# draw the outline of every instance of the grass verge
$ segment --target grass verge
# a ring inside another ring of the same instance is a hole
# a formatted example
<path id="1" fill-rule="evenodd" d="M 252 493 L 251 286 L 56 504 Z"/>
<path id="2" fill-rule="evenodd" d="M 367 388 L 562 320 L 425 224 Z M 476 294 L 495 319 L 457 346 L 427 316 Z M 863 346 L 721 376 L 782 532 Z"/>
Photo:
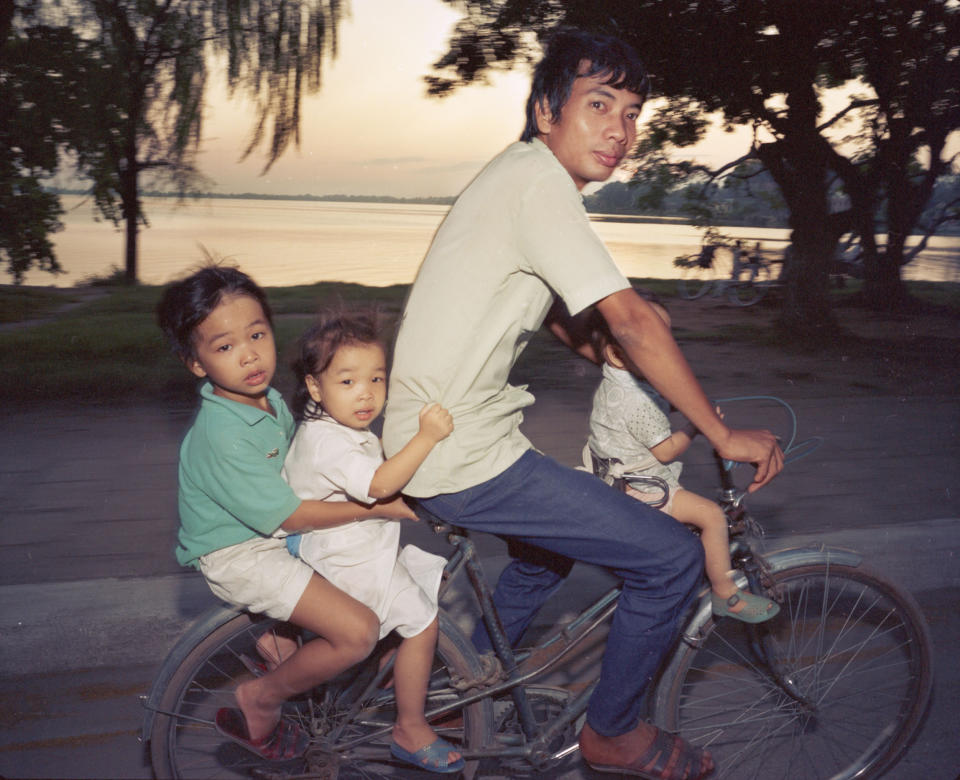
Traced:
<path id="1" fill-rule="evenodd" d="M 30 326 L 0 331 L 0 401 L 21 404 L 66 403 L 194 403 L 194 381 L 169 352 L 155 323 L 154 310 L 162 290 L 159 286 L 113 287 L 109 292 Z M 275 313 L 281 367 L 275 384 L 288 393 L 290 348 L 318 308 L 331 305 L 376 306 L 390 319 L 400 312 L 408 288 L 405 284 L 381 288 L 339 283 L 321 284 L 267 289 L 267 294 Z M 570 371 L 571 354 L 545 334 L 535 336 L 518 365 L 513 381 L 561 387 Z M 76 291 L 47 288 L 4 288 L 0 288 L 0 302 L 5 321 L 34 318 L 60 310 L 65 304 L 84 300 Z M 928 306 L 960 311 L 960 284 L 909 283 L 911 292 Z M 743 342 L 765 338 L 762 332 L 744 323 L 709 332 L 709 338 Z M 633 280 L 667 300 L 675 294 L 675 285 L 672 280 Z M 680 340 L 697 340 L 697 333 L 680 332 Z"/>

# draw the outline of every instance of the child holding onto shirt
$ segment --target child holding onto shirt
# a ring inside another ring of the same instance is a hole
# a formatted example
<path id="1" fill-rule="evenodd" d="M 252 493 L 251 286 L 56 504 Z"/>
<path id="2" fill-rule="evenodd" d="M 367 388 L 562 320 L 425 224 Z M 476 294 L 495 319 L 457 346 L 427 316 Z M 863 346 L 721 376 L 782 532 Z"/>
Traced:
<path id="1" fill-rule="evenodd" d="M 384 461 L 380 439 L 368 427 L 381 415 L 386 399 L 386 354 L 371 313 L 328 311 L 301 337 L 294 369 L 298 383 L 293 408 L 299 423 L 282 474 L 301 498 L 338 502 L 353 500 L 368 504 L 401 491 L 434 447 L 454 430 L 450 412 L 435 403 L 425 405 L 419 413 L 419 430 L 396 455 Z M 401 761 L 432 772 L 456 773 L 466 764 L 452 744 L 437 736 L 424 717 L 425 700 L 438 634 L 437 604 L 440 579 L 447 560 L 409 545 L 399 547 L 400 523 L 382 518 L 286 536 L 288 549 L 329 581 L 372 609 L 380 620 L 380 638 L 395 630 L 402 639 L 396 653 L 393 677 L 397 708 L 390 753 Z"/>

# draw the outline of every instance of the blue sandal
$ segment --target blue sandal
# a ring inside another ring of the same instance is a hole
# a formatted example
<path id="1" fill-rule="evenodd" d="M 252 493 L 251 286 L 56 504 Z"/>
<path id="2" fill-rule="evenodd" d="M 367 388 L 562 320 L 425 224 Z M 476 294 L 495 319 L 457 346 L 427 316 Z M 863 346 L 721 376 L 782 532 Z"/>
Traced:
<path id="1" fill-rule="evenodd" d="M 779 606 L 769 599 L 741 590 L 726 599 L 711 593 L 712 613 L 719 617 L 726 616 L 751 624 L 760 623 L 772 618 L 779 613 Z M 742 602 L 744 603 L 743 608 L 737 611 L 731 611 L 729 607 L 733 607 Z"/>
<path id="2" fill-rule="evenodd" d="M 447 756 L 449 752 L 460 752 L 454 746 L 439 736 L 433 743 L 415 752 L 408 751 L 400 746 L 395 742 L 391 743 L 390 752 L 395 758 L 420 769 L 435 773 L 451 774 L 461 772 L 465 766 L 465 760 L 461 757 L 453 762 L 448 763 Z"/>

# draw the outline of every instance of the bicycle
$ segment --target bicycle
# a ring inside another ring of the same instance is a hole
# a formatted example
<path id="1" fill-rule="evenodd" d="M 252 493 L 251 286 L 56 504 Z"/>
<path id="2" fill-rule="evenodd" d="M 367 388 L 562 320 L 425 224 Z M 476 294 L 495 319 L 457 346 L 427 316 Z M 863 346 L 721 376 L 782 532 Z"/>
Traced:
<path id="1" fill-rule="evenodd" d="M 729 275 L 718 273 L 716 258 L 717 245 L 707 245 L 698 253 L 681 256 L 674 259 L 674 266 L 682 270 L 678 283 L 678 295 L 687 300 L 696 300 L 710 293 L 713 298 L 726 296 L 733 305 L 746 307 L 758 303 L 766 294 L 772 285 L 770 264 L 761 257 L 740 264 L 739 268 L 731 267 Z"/>
<path id="2" fill-rule="evenodd" d="M 646 695 L 646 713 L 654 723 L 710 750 L 718 766 L 712 778 L 875 778 L 895 763 L 911 741 L 924 713 L 932 685 L 929 633 L 915 600 L 864 565 L 858 552 L 818 545 L 762 553 L 756 544 L 763 531 L 745 509 L 744 494 L 735 488 L 731 464 L 717 459 L 722 488 L 719 501 L 727 513 L 737 585 L 776 599 L 782 609 L 773 620 L 755 625 L 713 616 L 706 585 L 684 620 L 682 630 Z M 233 706 L 233 687 L 248 675 L 256 640 L 277 621 L 222 606 L 210 610 L 181 639 L 168 656 L 147 698 L 142 735 L 149 742 L 154 769 L 159 777 L 361 778 L 426 776 L 391 759 L 388 746 L 395 707 L 389 681 L 392 662 L 380 663 L 391 649 L 389 636 L 366 662 L 287 704 L 283 717 L 295 718 L 314 735 L 306 757 L 285 765 L 267 764 L 215 732 L 212 716 L 220 706 Z M 532 647 L 513 651 L 506 642 L 473 541 L 465 531 L 425 517 L 453 546 L 442 588 L 444 602 L 465 573 L 496 652 L 481 657 L 445 608 L 440 611 L 440 635 L 426 712 L 438 733 L 455 744 L 467 760 L 465 777 L 551 775 L 567 770 L 577 751 L 577 738 L 595 679 L 557 687 L 545 677 L 583 663 L 578 653 L 600 638 L 615 609 L 620 586 L 611 588 Z M 808 452 L 813 439 L 795 445 L 796 418 L 786 404 L 794 427 L 785 450 L 795 458 Z"/>

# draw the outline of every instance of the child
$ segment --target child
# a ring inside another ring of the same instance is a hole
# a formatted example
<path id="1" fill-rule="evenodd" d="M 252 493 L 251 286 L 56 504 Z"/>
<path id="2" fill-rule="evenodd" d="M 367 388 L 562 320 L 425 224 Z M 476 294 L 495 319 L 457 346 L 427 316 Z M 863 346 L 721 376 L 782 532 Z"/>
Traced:
<path id="1" fill-rule="evenodd" d="M 419 413 L 419 432 L 392 458 L 384 460 L 380 440 L 368 427 L 382 412 L 386 398 L 386 357 L 372 315 L 328 312 L 301 339 L 294 369 L 298 382 L 293 408 L 299 424 L 282 473 L 299 497 L 337 502 L 351 499 L 367 504 L 399 493 L 433 448 L 454 429 L 450 412 L 436 404 L 425 405 Z M 329 581 L 372 609 L 380 620 L 380 638 L 395 630 L 403 638 L 396 653 L 393 679 L 398 710 L 390 750 L 395 757 L 418 768 L 441 773 L 460 772 L 465 763 L 450 743 L 437 736 L 424 717 L 424 703 L 438 635 L 437 609 L 438 587 L 446 560 L 409 545 L 399 548 L 400 523 L 385 520 L 359 522 L 287 537 L 287 548 Z"/>
<path id="2" fill-rule="evenodd" d="M 683 429 L 672 433 L 666 412 L 670 407 L 651 385 L 637 378 L 639 372 L 613 338 L 604 318 L 595 313 L 591 317 L 591 335 L 596 355 L 603 360 L 603 379 L 595 394 L 590 419 L 589 450 L 601 461 L 613 460 L 623 464 L 623 471 L 661 478 L 668 489 L 665 497 L 656 492 L 642 492 L 628 486 L 626 492 L 636 498 L 650 502 L 667 498 L 662 510 L 680 522 L 700 528 L 705 555 L 706 574 L 711 584 L 713 613 L 719 616 L 725 615 L 750 623 L 764 622 L 778 613 L 780 607 L 770 600 L 738 589 L 732 581 L 726 518 L 718 504 L 680 487 L 678 480 L 683 464 L 676 460 L 690 445 L 698 430 L 688 423 Z M 670 319 L 666 309 L 654 300 L 650 303 L 669 328 Z"/>
<path id="3" fill-rule="evenodd" d="M 212 265 L 167 288 L 158 306 L 158 320 L 179 359 L 202 382 L 200 408 L 180 450 L 178 561 L 199 569 L 215 595 L 239 607 L 296 623 L 319 637 L 267 667 L 266 674 L 239 684 L 235 692 L 238 709 L 222 708 L 216 715 L 216 729 L 266 760 L 284 761 L 304 754 L 310 736 L 295 723 L 281 718 L 281 706 L 288 698 L 311 689 L 368 656 L 378 638 L 377 621 L 371 610 L 314 573 L 308 565 L 288 554 L 284 541 L 272 536 L 280 526 L 289 532 L 329 527 L 374 517 L 415 518 L 411 510 L 399 499 L 373 507 L 299 499 L 280 474 L 295 424 L 280 394 L 271 385 L 277 363 L 270 309 L 263 292 L 249 277 L 234 268 Z"/>

